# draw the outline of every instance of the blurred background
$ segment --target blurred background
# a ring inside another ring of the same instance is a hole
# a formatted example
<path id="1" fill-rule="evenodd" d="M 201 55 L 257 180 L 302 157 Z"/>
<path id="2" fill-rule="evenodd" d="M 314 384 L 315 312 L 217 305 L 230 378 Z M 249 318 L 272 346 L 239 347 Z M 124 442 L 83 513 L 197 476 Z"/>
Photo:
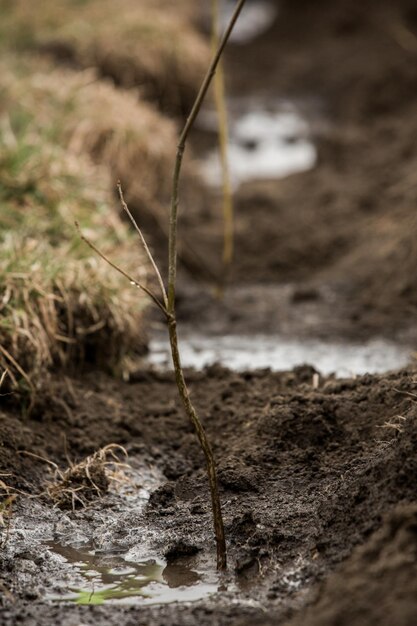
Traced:
<path id="1" fill-rule="evenodd" d="M 282 369 L 308 361 L 324 371 L 348 374 L 387 370 L 410 361 L 416 348 L 417 272 L 416 204 L 417 196 L 417 106 L 417 4 L 409 0 L 372 2 L 280 0 L 247 0 L 224 56 L 225 103 L 228 116 L 227 152 L 234 208 L 234 256 L 229 268 L 223 262 L 222 168 L 218 143 L 218 114 L 212 89 L 188 143 L 181 185 L 178 310 L 182 324 L 186 364 L 199 366 L 217 360 L 238 368 L 258 366 Z M 41 4 L 23 0 L 1 0 L 0 43 L 2 49 L 0 79 L 0 281 L 1 365 L 10 370 L 15 384 L 34 385 L 49 368 L 94 364 L 127 375 L 150 346 L 150 361 L 159 367 L 169 361 L 159 319 L 124 279 L 107 268 L 80 240 L 74 226 L 75 218 L 97 246 L 137 277 L 152 284 L 153 276 L 116 199 L 116 182 L 120 179 L 130 208 L 140 224 L 162 270 L 166 271 L 168 211 L 177 138 L 210 61 L 211 3 L 161 0 L 44 0 Z M 219 28 L 224 29 L 236 3 L 226 0 L 219 2 Z"/>

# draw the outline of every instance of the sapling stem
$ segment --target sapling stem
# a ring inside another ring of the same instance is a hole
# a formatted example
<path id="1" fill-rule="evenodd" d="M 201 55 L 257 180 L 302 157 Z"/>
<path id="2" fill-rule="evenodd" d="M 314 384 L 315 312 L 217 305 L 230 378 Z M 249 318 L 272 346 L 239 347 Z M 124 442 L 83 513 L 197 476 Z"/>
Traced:
<path id="1" fill-rule="evenodd" d="M 194 427 L 201 447 L 203 451 L 205 458 L 211 497 L 211 502 L 216 542 L 217 562 L 217 568 L 223 570 L 227 568 L 227 556 L 225 534 L 219 494 L 215 459 L 203 426 L 193 405 L 190 398 L 183 371 L 178 346 L 178 341 L 175 316 L 169 319 L 168 324 L 171 350 L 176 382 L 182 403 L 187 416 L 190 420 Z"/>
<path id="2" fill-rule="evenodd" d="M 81 231 L 77 221 L 76 226 L 80 233 L 81 238 L 105 261 L 135 286 L 143 291 L 163 313 L 167 323 L 172 357 L 177 387 L 185 412 L 194 427 L 205 458 L 210 490 L 212 509 L 217 551 L 217 569 L 227 569 L 227 559 L 225 535 L 218 487 L 216 465 L 211 447 L 202 424 L 191 401 L 182 368 L 178 342 L 175 297 L 177 257 L 177 224 L 179 201 L 179 186 L 182 162 L 186 141 L 200 109 L 213 77 L 230 34 L 244 4 L 245 0 L 238 0 L 229 24 L 214 55 L 196 98 L 190 114 L 180 135 L 174 167 L 169 228 L 169 248 L 168 293 L 167 293 L 159 270 L 148 247 L 142 232 L 130 211 L 125 201 L 120 183 L 118 183 L 118 190 L 121 204 L 139 235 L 142 245 L 154 271 L 161 291 L 162 300 L 150 289 L 113 262 L 90 241 Z"/>
<path id="3" fill-rule="evenodd" d="M 180 397 L 187 415 L 194 427 L 205 457 L 212 503 L 212 509 L 217 550 L 217 569 L 227 569 L 227 557 L 224 527 L 219 494 L 215 460 L 203 427 L 190 399 L 182 368 L 178 344 L 175 303 L 176 274 L 177 260 L 177 230 L 179 199 L 179 186 L 182 163 L 187 138 L 195 121 L 221 58 L 224 49 L 245 1 L 239 0 L 236 5 L 234 12 L 211 62 L 181 134 L 179 140 L 174 168 L 172 190 L 170 217 L 169 240 L 168 300 L 168 308 L 169 318 L 168 322 L 169 336 L 176 381 Z"/>

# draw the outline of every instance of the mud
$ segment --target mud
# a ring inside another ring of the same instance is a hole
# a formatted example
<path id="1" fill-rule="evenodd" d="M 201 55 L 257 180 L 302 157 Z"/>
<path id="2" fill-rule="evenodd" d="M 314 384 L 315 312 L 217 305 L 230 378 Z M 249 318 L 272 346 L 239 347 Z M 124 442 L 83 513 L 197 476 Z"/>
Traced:
<path id="1" fill-rule="evenodd" d="M 379 377 L 366 376 L 353 380 L 321 379 L 318 389 L 313 387 L 314 370 L 308 366 L 283 374 L 265 371 L 234 373 L 216 366 L 201 372 L 189 372 L 191 393 L 208 429 L 219 463 L 219 474 L 228 539 L 231 578 L 208 599 L 167 609 L 130 605 L 126 608 L 89 607 L 83 615 L 87 622 L 128 624 L 138 618 L 140 623 L 188 623 L 189 618 L 204 623 L 252 623 L 253 618 L 284 620 L 317 594 L 326 607 L 338 592 L 336 577 L 319 593 L 315 586 L 342 562 L 342 577 L 351 576 L 353 593 L 367 570 L 348 559 L 381 558 L 382 584 L 389 586 L 393 568 L 383 565 L 399 542 L 402 551 L 414 549 L 403 536 L 413 532 L 413 524 L 397 505 L 415 502 L 417 374 L 413 369 Z M 45 463 L 21 454 L 25 449 L 65 466 L 66 455 L 76 460 L 111 442 L 128 445 L 138 477 L 150 463 L 162 473 L 162 486 L 153 489 L 148 506 L 128 506 L 122 493 L 112 493 L 85 509 L 73 512 L 50 508 L 45 498 L 21 499 L 16 503 L 6 544 L 2 551 L 3 623 L 54 623 L 60 610 L 49 599 L 54 588 L 61 587 L 62 570 L 40 541 L 62 538 L 68 542 L 94 540 L 95 545 L 135 554 L 138 561 L 148 554 L 173 562 L 196 553 L 197 562 L 214 562 L 212 531 L 203 460 L 190 425 L 186 422 L 179 407 L 171 374 L 140 372 L 127 385 L 91 373 L 82 380 L 50 381 L 50 395 L 35 407 L 34 414 L 21 425 L 19 415 L 13 407 L 2 411 L 1 430 L 3 440 L 0 471 L 9 474 L 8 483 L 34 495 L 40 492 L 48 474 Z M 415 611 L 415 596 L 404 594 L 392 608 L 397 623 L 402 625 L 402 610 Z M 359 596 L 364 610 L 372 612 L 373 592 Z M 383 529 L 372 539 L 384 516 L 393 515 L 389 533 Z M 368 541 L 376 541 L 379 552 L 366 546 L 353 558 L 353 547 Z M 80 606 L 67 610 L 68 622 L 81 617 Z M 407 589 L 407 575 L 403 572 L 402 587 Z"/>

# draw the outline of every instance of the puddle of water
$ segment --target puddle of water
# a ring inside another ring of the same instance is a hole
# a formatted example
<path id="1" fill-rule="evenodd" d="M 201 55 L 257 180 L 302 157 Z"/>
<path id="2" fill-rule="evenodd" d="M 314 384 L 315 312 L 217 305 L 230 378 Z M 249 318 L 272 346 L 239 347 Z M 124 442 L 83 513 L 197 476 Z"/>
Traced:
<path id="1" fill-rule="evenodd" d="M 279 11 L 278 3 L 270 0 L 258 0 L 256 1 L 250 1 L 246 3 L 232 32 L 230 39 L 233 43 L 240 44 L 248 43 L 266 31 L 276 18 Z M 220 5 L 220 25 L 222 30 L 226 29 L 236 5 L 235 0 L 224 0 Z"/>
<path id="2" fill-rule="evenodd" d="M 52 552 L 59 555 L 71 568 L 70 576 L 74 581 L 58 584 L 62 591 L 48 595 L 47 600 L 71 602 L 83 605 L 97 605 L 106 603 L 121 604 L 161 604 L 175 602 L 191 602 L 205 598 L 218 591 L 219 583 L 217 572 L 199 571 L 193 566 L 192 559 L 184 559 L 169 565 L 160 558 L 149 558 L 138 561 L 130 561 L 125 553 L 120 554 L 113 550 L 104 551 L 93 548 L 91 544 L 86 544 L 80 547 L 66 546 L 52 541 L 45 544 Z"/>
<path id="3" fill-rule="evenodd" d="M 110 491 L 121 496 L 121 500 L 120 507 L 129 510 L 134 506 L 138 512 L 145 506 L 149 499 L 150 493 L 159 487 L 164 480 L 164 476 L 160 470 L 153 466 L 144 464 L 140 459 L 129 456 L 127 460 L 127 466 L 124 470 L 120 481 L 116 483 L 111 483 Z"/>
<path id="4" fill-rule="evenodd" d="M 117 515 L 126 514 L 133 510 L 138 517 L 147 504 L 151 492 L 158 488 L 166 479 L 162 472 L 150 462 L 144 461 L 142 457 L 132 455 L 128 457 L 126 467 L 114 478 L 118 480 L 111 481 L 109 491 L 117 500 Z M 9 548 L 18 547 L 19 551 L 32 547 L 34 542 L 42 544 L 48 538 L 59 536 L 63 543 L 79 544 L 87 541 L 90 536 L 90 532 L 82 522 L 78 523 L 70 519 L 65 515 L 61 515 L 59 521 L 49 518 L 40 523 L 38 516 L 20 516 L 16 514 L 13 519 L 13 524 L 10 530 Z M 117 521 L 117 516 L 112 508 L 101 508 L 97 517 L 101 531 L 101 542 L 111 544 Z"/>
<path id="5" fill-rule="evenodd" d="M 286 105 L 272 111 L 258 105 L 257 109 L 237 114 L 230 127 L 230 134 L 228 150 L 230 174 L 233 188 L 236 189 L 242 182 L 257 179 L 272 179 L 281 178 L 297 172 L 309 170 L 315 165 L 317 158 L 317 151 L 309 137 L 309 125 L 293 107 Z M 213 150 L 207 155 L 202 165 L 202 172 L 208 184 L 217 187 L 221 186 L 222 180 L 222 170 L 218 150 Z M 206 127 L 213 124 L 211 116 L 206 114 L 205 123 Z"/>
<path id="6" fill-rule="evenodd" d="M 336 343 L 307 340 L 288 339 L 277 336 L 230 336 L 186 336 L 180 340 L 183 366 L 199 369 L 216 362 L 238 371 L 269 367 L 273 371 L 287 370 L 306 363 L 313 365 L 324 375 L 335 374 L 340 377 L 358 375 L 369 373 L 381 373 L 406 366 L 410 362 L 412 354 L 410 348 L 383 340 L 374 340 L 359 344 Z M 171 362 L 168 342 L 164 339 L 153 339 L 150 345 L 150 362 L 157 367 L 169 367 Z"/>

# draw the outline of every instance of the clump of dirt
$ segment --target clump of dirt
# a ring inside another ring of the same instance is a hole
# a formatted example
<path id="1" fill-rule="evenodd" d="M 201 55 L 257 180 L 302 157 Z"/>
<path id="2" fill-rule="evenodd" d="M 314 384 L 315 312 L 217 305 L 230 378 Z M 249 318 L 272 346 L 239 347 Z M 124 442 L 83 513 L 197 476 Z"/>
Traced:
<path id="1" fill-rule="evenodd" d="M 311 608 L 290 622 L 291 626 L 308 624 L 310 626 L 326 626 L 336 624 L 343 626 L 354 624 L 360 626 L 392 626 L 407 626 L 415 623 L 417 612 L 417 581 L 413 574 L 417 555 L 417 506 L 413 505 L 401 506 L 385 517 L 382 528 L 372 535 L 360 548 L 356 549 L 346 563 L 320 589 L 317 600 Z"/>

